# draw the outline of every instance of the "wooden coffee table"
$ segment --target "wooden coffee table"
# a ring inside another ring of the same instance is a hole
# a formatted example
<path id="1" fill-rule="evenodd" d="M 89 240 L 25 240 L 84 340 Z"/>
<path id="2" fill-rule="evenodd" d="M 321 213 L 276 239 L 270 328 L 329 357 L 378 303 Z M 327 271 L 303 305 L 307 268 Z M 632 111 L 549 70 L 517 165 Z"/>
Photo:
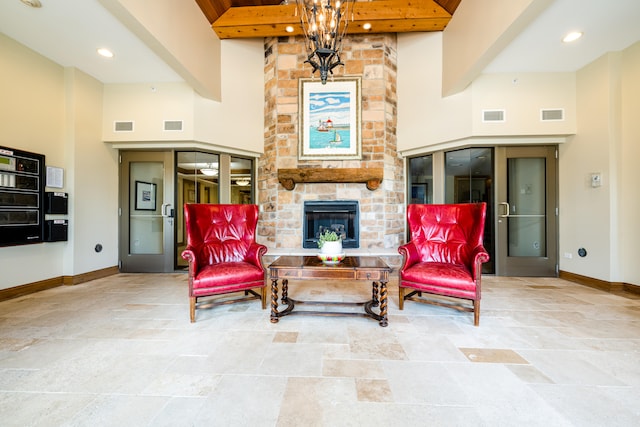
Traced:
<path id="1" fill-rule="evenodd" d="M 337 265 L 325 265 L 316 256 L 281 256 L 268 267 L 271 280 L 271 323 L 277 323 L 280 317 L 292 314 L 323 315 L 332 316 L 366 316 L 379 321 L 380 326 L 386 327 L 388 323 L 387 314 L 387 284 L 391 269 L 381 258 L 372 256 L 348 256 Z M 359 302 L 302 301 L 293 299 L 288 296 L 288 279 L 333 281 L 352 280 L 372 281 L 372 296 L 370 301 Z M 296 304 L 300 305 L 345 306 L 364 306 L 364 312 L 353 312 L 313 311 L 295 310 Z M 283 310 L 278 312 L 278 282 L 282 278 L 282 295 L 281 302 L 288 306 Z M 375 313 L 371 307 L 379 307 L 379 313 Z"/>

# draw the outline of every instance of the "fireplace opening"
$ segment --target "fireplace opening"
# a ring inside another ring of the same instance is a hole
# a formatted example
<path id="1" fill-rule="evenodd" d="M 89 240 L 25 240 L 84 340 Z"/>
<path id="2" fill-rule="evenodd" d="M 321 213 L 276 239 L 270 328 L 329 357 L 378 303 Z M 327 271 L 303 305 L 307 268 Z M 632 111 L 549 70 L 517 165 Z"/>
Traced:
<path id="1" fill-rule="evenodd" d="M 359 210 L 358 201 L 304 201 L 303 248 L 317 248 L 318 236 L 327 229 L 331 230 L 342 236 L 342 240 L 343 248 L 359 248 Z"/>

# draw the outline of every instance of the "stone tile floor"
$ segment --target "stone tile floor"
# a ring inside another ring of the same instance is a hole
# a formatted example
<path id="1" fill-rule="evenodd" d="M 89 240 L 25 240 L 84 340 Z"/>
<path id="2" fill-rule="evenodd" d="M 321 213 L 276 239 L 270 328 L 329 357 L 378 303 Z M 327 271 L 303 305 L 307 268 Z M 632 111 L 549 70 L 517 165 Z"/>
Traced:
<path id="1" fill-rule="evenodd" d="M 273 325 L 257 301 L 198 310 L 196 324 L 189 323 L 186 273 L 168 274 L 121 274 L 71 287 L 60 287 L 0 303 L 0 426 L 478 426 L 640 426 L 640 299 L 630 294 L 615 295 L 554 278 L 509 278 L 485 276 L 480 327 L 472 326 L 472 314 L 408 301 L 403 312 L 397 309 L 397 281 L 390 282 L 389 327 L 381 328 L 375 320 L 357 317 L 288 316 Z M 291 298 L 358 301 L 368 298 L 371 289 L 366 283 L 346 282 L 290 282 Z"/>

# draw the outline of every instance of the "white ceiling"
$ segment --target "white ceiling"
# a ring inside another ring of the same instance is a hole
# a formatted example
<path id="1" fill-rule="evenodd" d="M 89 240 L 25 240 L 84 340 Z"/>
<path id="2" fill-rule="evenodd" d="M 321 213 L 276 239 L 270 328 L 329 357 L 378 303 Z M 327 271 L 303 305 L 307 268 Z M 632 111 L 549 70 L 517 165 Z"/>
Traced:
<path id="1" fill-rule="evenodd" d="M 43 7 L 37 10 L 24 5 L 18 0 L 1 0 L 0 5 L 0 31 L 60 65 L 76 67 L 104 83 L 126 83 L 182 81 L 181 77 L 167 65 L 96 0 L 41 0 Z M 486 68 L 485 72 L 550 72 L 575 71 L 607 52 L 622 50 L 640 39 L 640 0 L 555 0 L 547 10 L 524 31 Z M 561 37 L 570 30 L 579 30 L 585 33 L 584 37 L 574 44 L 566 45 L 560 42 Z M 95 50 L 100 47 L 109 47 L 116 55 L 111 61 L 98 56 Z"/>

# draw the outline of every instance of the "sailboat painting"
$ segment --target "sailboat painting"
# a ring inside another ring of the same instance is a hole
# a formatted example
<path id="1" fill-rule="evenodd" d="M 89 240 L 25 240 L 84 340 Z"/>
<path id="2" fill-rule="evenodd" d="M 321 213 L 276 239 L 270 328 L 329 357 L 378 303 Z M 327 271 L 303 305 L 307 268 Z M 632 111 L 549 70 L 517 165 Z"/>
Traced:
<path id="1" fill-rule="evenodd" d="M 360 78 L 354 78 L 336 79 L 323 85 L 320 81 L 308 79 L 300 79 L 300 143 L 299 158 L 304 159 L 360 159 Z"/>

